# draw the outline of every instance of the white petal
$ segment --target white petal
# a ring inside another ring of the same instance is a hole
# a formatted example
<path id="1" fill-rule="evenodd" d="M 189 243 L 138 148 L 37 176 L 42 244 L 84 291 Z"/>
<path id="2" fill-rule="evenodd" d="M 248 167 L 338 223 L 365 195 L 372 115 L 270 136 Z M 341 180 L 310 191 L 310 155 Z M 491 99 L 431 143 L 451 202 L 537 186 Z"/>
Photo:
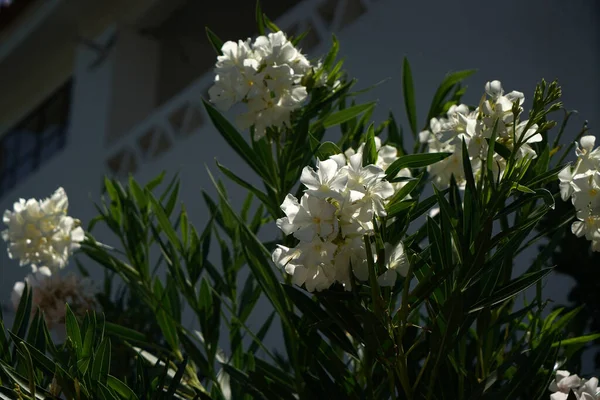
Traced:
<path id="1" fill-rule="evenodd" d="M 585 224 L 581 221 L 574 221 L 571 228 L 573 234 L 574 234 L 578 237 L 585 235 Z"/>
<path id="2" fill-rule="evenodd" d="M 580 140 L 581 147 L 590 152 L 592 151 L 595 143 L 595 136 L 591 135 L 585 135 L 587 136 L 583 136 Z"/>
<path id="3" fill-rule="evenodd" d="M 377 280 L 379 285 L 383 287 L 387 287 L 394 286 L 395 282 L 396 282 L 397 274 L 395 270 L 389 269 L 381 275 L 379 276 Z"/>
<path id="4" fill-rule="evenodd" d="M 322 161 L 318 161 L 318 174 L 320 178 L 322 183 L 329 182 L 335 178 L 338 171 L 338 163 L 334 160 L 329 159 Z"/>
<path id="5" fill-rule="evenodd" d="M 311 167 L 307 166 L 303 168 L 300 180 L 302 184 L 303 184 L 308 188 L 314 190 L 318 190 L 321 185 L 318 175 Z"/>

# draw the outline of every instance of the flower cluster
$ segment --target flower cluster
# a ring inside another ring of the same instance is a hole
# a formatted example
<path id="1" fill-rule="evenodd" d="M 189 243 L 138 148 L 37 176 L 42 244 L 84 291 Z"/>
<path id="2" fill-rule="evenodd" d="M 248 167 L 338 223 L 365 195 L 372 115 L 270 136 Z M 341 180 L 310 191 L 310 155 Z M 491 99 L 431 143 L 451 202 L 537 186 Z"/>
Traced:
<path id="1" fill-rule="evenodd" d="M 478 176 L 487 159 L 488 147 L 488 141 L 492 136 L 496 124 L 496 141 L 511 150 L 518 146 L 517 159 L 528 157 L 535 158 L 537 154 L 529 144 L 542 141 L 542 137 L 537 131 L 539 127 L 535 124 L 530 124 L 528 120 L 520 121 L 519 116 L 523 110 L 522 106 L 524 99 L 523 93 L 515 91 L 505 94 L 499 81 L 492 81 L 485 85 L 486 96 L 478 107 L 472 111 L 464 104 L 451 106 L 445 118 L 431 118 L 429 129 L 419 134 L 421 143 L 427 144 L 428 152 L 433 153 L 445 152 L 452 153 L 449 157 L 435 164 L 431 165 L 428 169 L 432 176 L 433 182 L 440 187 L 447 187 L 453 175 L 458 185 L 464 187 L 466 180 L 462 162 L 463 154 L 462 141 L 466 144 L 468 155 L 474 175 Z M 506 160 L 494 153 L 493 172 L 496 179 L 501 177 L 506 166 Z"/>
<path id="2" fill-rule="evenodd" d="M 222 55 L 217 57 L 215 83 L 209 90 L 210 100 L 219 108 L 225 111 L 237 103 L 242 102 L 247 105 L 247 112 L 238 116 L 237 123 L 242 130 L 254 125 L 256 140 L 265 135 L 267 127 L 277 127 L 290 126 L 290 113 L 300 107 L 307 97 L 307 88 L 301 84 L 302 79 L 311 69 L 311 65 L 304 55 L 287 39 L 283 32 L 276 32 L 264 36 L 260 36 L 252 43 L 250 39 L 236 42 L 228 41 L 221 48 Z"/>
<path id="3" fill-rule="evenodd" d="M 358 280 L 365 281 L 369 278 L 367 253 L 363 237 L 374 233 L 374 218 L 386 216 L 385 203 L 395 192 L 392 184 L 384 180 L 385 172 L 379 165 L 390 164 L 398 154 L 392 146 L 383 146 L 379 141 L 377 165 L 363 165 L 362 148 L 333 156 L 326 160 L 317 162 L 316 169 L 306 166 L 301 174 L 301 183 L 307 188 L 300 200 L 289 193 L 281 207 L 286 216 L 277 220 L 277 226 L 287 235 L 291 234 L 300 242 L 293 249 L 279 244 L 271 256 L 275 264 L 293 276 L 292 281 L 299 286 L 304 285 L 308 291 L 320 291 L 328 288 L 336 282 L 342 284 L 347 291 L 352 287 L 351 271 Z M 408 266 L 401 241 L 396 247 L 386 244 L 387 270 L 378 278 L 380 285 L 394 285 L 398 273 L 406 275 Z"/>
<path id="4" fill-rule="evenodd" d="M 592 242 L 592 251 L 600 251 L 600 152 L 598 148 L 594 149 L 595 137 L 590 135 L 582 137 L 576 145 L 577 162 L 574 167 L 566 166 L 559 174 L 561 198 L 566 202 L 570 197 L 577 212 L 577 220 L 572 225 L 572 232 L 579 237 L 584 236 Z"/>
<path id="5" fill-rule="evenodd" d="M 21 266 L 29 264 L 47 267 L 50 271 L 54 272 L 66 266 L 70 256 L 74 250 L 78 249 L 85 235 L 79 221 L 67 215 L 68 199 L 63 188 L 58 188 L 51 197 L 43 200 L 29 199 L 30 200 L 21 199 L 14 204 L 13 211 L 6 210 L 3 217 L 3 222 L 8 228 L 2 232 L 2 239 L 8 243 L 8 254 L 11 259 L 18 259 Z"/>
<path id="6" fill-rule="evenodd" d="M 70 257 L 86 236 L 79 221 L 67 215 L 68 199 L 64 188 L 58 188 L 52 196 L 43 200 L 29 199 L 21 199 L 15 203 L 12 210 L 6 210 L 3 219 L 8 228 L 2 232 L 2 237 L 8 244 L 8 254 L 11 259 L 18 259 L 21 266 L 31 264 L 31 272 L 21 281 L 15 283 L 11 297 L 15 310 L 18 306 L 26 284 L 32 289 L 32 301 L 34 310 L 42 309 L 47 325 L 51 329 L 65 323 L 65 303 L 68 303 L 76 314 L 81 315 L 87 310 L 96 309 L 95 292 L 88 280 L 79 278 L 73 275 L 61 276 L 58 272 L 67 265 Z"/>
<path id="7" fill-rule="evenodd" d="M 551 400 L 567 400 L 571 391 L 572 391 L 578 400 L 596 400 L 600 399 L 600 393 L 598 389 L 598 379 L 594 377 L 588 380 L 580 378 L 576 375 L 570 375 L 570 372 L 565 370 L 557 370 L 555 379 L 550 383 L 549 390 L 554 393 L 550 396 Z"/>
<path id="8" fill-rule="evenodd" d="M 75 315 L 84 315 L 86 311 L 96 310 L 97 306 L 95 295 L 97 290 L 89 279 L 70 275 L 63 277 L 57 274 L 53 274 L 48 267 L 34 267 L 31 273 L 22 281 L 16 282 L 11 293 L 11 300 L 15 309 L 17 309 L 26 284 L 32 289 L 32 304 L 34 312 L 39 308 L 43 313 L 47 325 L 49 329 L 61 326 L 65 321 L 66 304 L 68 303 Z"/>

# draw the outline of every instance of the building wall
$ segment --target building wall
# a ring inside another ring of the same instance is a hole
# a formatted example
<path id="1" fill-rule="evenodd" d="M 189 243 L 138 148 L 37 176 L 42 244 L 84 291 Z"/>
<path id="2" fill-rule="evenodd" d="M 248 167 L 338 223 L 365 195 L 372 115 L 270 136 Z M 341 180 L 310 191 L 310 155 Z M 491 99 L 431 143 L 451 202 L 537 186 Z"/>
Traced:
<path id="1" fill-rule="evenodd" d="M 513 0 L 490 4 L 473 0 L 457 1 L 340 0 L 336 1 L 304 0 L 277 21 L 280 27 L 313 28 L 308 47 L 310 56 L 318 56 L 326 52 L 329 42 L 328 33 L 335 30 L 341 43 L 341 56 L 345 57 L 349 74 L 359 79 L 358 88 L 365 88 L 386 78 L 391 78 L 360 98 L 363 102 L 376 99 L 380 102 L 373 118 L 383 120 L 391 109 L 400 121 L 404 120 L 400 81 L 402 60 L 406 55 L 411 63 L 417 96 L 417 109 L 422 124 L 434 91 L 446 72 L 477 67 L 479 72 L 468 80 L 469 92 L 465 101 L 476 104 L 487 80 L 500 79 L 507 90 L 522 90 L 529 98 L 539 78 L 561 80 L 566 108 L 579 110 L 580 118 L 570 127 L 568 139 L 573 138 L 584 118 L 588 119 L 593 133 L 599 124 L 600 96 L 600 50 L 598 3 L 584 0 L 531 0 L 526 2 Z M 92 202 L 98 200 L 103 175 L 132 171 L 140 182 L 146 182 L 165 169 L 171 174 L 179 171 L 182 182 L 181 195 L 193 223 L 201 229 L 209 216 L 199 193 L 202 189 L 215 194 L 205 169 L 207 165 L 215 173 L 215 158 L 250 182 L 258 182 L 210 125 L 201 107 L 201 96 L 205 94 L 213 79 L 210 73 L 201 77 L 156 109 L 148 103 L 143 107 L 136 103 L 136 115 L 150 114 L 120 139 L 106 145 L 105 138 L 111 134 L 111 127 L 131 125 L 128 105 L 135 104 L 135 92 L 146 93 L 146 89 L 128 78 L 137 64 L 141 69 L 149 53 L 135 53 L 144 47 L 131 46 L 129 51 L 120 53 L 118 45 L 105 62 L 95 69 L 87 68 L 94 56 L 89 49 L 79 48 L 76 55 L 74 99 L 70 136 L 65 150 L 0 199 L 0 209 L 10 208 L 17 197 L 45 197 L 60 185 L 64 186 L 70 198 L 70 213 L 86 222 L 96 215 Z M 13 283 L 24 276 L 24 272 L 1 251 L 0 256 L 0 301 L 6 305 Z M 546 294 L 557 302 L 565 302 L 570 283 L 554 277 L 547 282 Z M 240 206 L 245 192 L 231 184 L 229 191 L 234 205 Z M 250 324 L 258 324 L 269 312 L 264 304 Z M 100 279 L 103 272 L 87 262 L 93 277 Z M 110 244 L 112 239 L 99 229 L 97 236 Z M 228 23 L 224 16 L 211 22 L 211 26 Z M 271 343 L 282 343 L 274 331 Z M 135 34 L 129 31 L 131 41 L 137 40 Z M 266 235 L 276 234 L 270 226 Z M 128 100 L 114 107 L 123 97 Z"/>

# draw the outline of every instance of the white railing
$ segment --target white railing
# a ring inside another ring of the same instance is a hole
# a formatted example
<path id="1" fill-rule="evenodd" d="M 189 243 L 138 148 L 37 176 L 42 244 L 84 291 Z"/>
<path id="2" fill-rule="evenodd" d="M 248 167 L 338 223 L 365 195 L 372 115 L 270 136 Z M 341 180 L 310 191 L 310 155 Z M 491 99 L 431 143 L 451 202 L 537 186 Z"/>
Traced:
<path id="1" fill-rule="evenodd" d="M 125 176 L 130 173 L 135 173 L 141 165 L 151 162 L 156 159 L 189 136 L 198 133 L 208 121 L 201 99 L 207 95 L 208 88 L 213 84 L 214 74 L 209 71 L 156 110 L 147 118 L 109 147 L 106 161 L 110 173 L 116 176 Z M 284 31 L 292 30 L 297 33 L 310 31 L 309 43 L 311 48 L 323 43 L 329 43 L 331 32 L 339 32 L 361 15 L 367 12 L 376 0 L 304 0 L 289 10 L 274 22 Z M 311 51 L 305 47 L 304 51 Z"/>

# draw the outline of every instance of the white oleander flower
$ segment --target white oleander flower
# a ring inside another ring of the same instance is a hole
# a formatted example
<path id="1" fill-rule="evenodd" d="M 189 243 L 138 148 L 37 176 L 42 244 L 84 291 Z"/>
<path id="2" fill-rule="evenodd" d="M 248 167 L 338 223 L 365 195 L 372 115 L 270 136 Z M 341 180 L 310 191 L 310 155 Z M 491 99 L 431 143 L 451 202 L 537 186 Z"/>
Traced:
<path id="1" fill-rule="evenodd" d="M 582 379 L 576 375 L 571 375 L 569 371 L 563 370 L 557 370 L 555 379 L 549 384 L 549 390 L 554 393 L 550 397 L 551 400 L 567 400 L 572 390 L 577 400 L 598 400 L 600 396 L 598 389 L 598 379 L 594 377 L 589 380 Z"/>
<path id="2" fill-rule="evenodd" d="M 330 159 L 322 161 L 317 160 L 317 171 L 308 166 L 303 169 L 300 180 L 307 188 L 306 194 L 320 198 L 325 198 L 330 197 L 339 198 L 347 183 L 348 178 L 345 172 L 334 159 Z"/>
<path id="3" fill-rule="evenodd" d="M 368 280 L 367 258 L 363 236 L 374 234 L 374 218 L 386 215 L 385 207 L 388 199 L 395 193 L 392 184 L 384 180 L 385 174 L 382 168 L 375 165 L 362 166 L 362 153 L 352 152 L 348 158 L 343 154 L 335 155 L 324 161 L 317 161 L 316 169 L 305 167 L 302 173 L 301 182 L 307 188 L 299 201 L 295 196 L 288 194 L 280 207 L 286 216 L 278 219 L 276 223 L 285 235 L 292 235 L 300 241 L 295 248 L 280 246 L 272 253 L 272 259 L 275 264 L 292 276 L 292 281 L 299 286 L 304 285 L 308 291 L 323 290 L 338 282 L 347 290 L 352 289 L 352 274 L 359 280 Z M 389 161 L 393 155 L 391 150 L 385 146 L 380 146 Z"/>
<path id="4" fill-rule="evenodd" d="M 344 239 L 342 243 L 338 245 L 334 262 L 338 276 L 336 279 L 343 284 L 346 290 L 351 290 L 350 279 L 350 270 L 356 278 L 362 281 L 368 281 L 368 266 L 367 255 L 363 238 L 358 236 L 356 237 L 348 238 Z"/>
<path id="5" fill-rule="evenodd" d="M 462 146 L 447 145 L 437 149 L 435 148 L 430 148 L 430 152 L 434 153 L 441 152 L 448 152 L 452 153 L 450 156 L 436 163 L 429 166 L 428 170 L 432 176 L 433 180 L 437 187 L 442 188 L 447 188 L 450 184 L 451 178 L 453 175 L 459 187 L 464 188 L 466 181 L 463 165 L 462 154 Z"/>
<path id="6" fill-rule="evenodd" d="M 486 126 L 492 128 L 498 119 L 498 129 L 497 133 L 499 138 L 510 136 L 508 126 L 511 126 L 515 121 L 515 116 L 513 112 L 513 106 L 518 102 L 519 105 L 517 115 L 518 116 L 523 110 L 522 106 L 525 100 L 523 93 L 517 91 L 513 91 L 505 95 L 500 81 L 495 80 L 486 84 L 486 92 L 491 98 L 482 102 L 480 109 L 483 115 L 483 120 Z"/>
<path id="7" fill-rule="evenodd" d="M 585 236 L 591 243 L 592 251 L 600 252 L 600 149 L 594 149 L 595 137 L 588 135 L 581 138 L 576 148 L 577 161 L 574 167 L 567 165 L 558 175 L 561 198 L 565 201 L 570 198 L 577 212 L 577 221 L 573 222 L 571 229 L 574 234 L 579 237 Z"/>
<path id="8" fill-rule="evenodd" d="M 66 312 L 65 305 L 68 304 L 75 315 L 84 316 L 86 311 L 94 311 L 98 308 L 95 297 L 97 290 L 89 279 L 78 277 L 74 275 L 61 276 L 60 274 L 53 274 L 48 267 L 37 267 L 33 264 L 32 271 L 22 282 L 16 282 L 11 293 L 11 300 L 15 309 L 17 309 L 23 293 L 26 283 L 32 288 L 32 308 L 34 312 L 39 308 L 43 313 L 49 330 L 64 325 Z"/>
<path id="9" fill-rule="evenodd" d="M 378 277 L 378 282 L 380 286 L 394 286 L 398 274 L 404 277 L 406 277 L 408 273 L 409 265 L 402 241 L 395 247 L 388 243 L 385 244 L 385 252 L 387 256 L 386 266 L 387 270 L 383 274 Z"/>
<path id="10" fill-rule="evenodd" d="M 577 211 L 590 209 L 595 213 L 600 213 L 600 172 L 596 171 L 590 171 L 590 173 L 576 175 L 573 180 L 574 192 L 572 196 L 573 203 Z"/>
<path id="11" fill-rule="evenodd" d="M 337 246 L 330 242 L 324 242 L 317 238 L 310 242 L 301 242 L 297 247 L 292 249 L 279 245 L 277 249 L 273 252 L 272 258 L 276 266 L 283 267 L 288 274 L 292 276 L 292 282 L 299 286 L 304 284 L 308 292 L 321 291 L 330 287 L 335 281 L 336 275 L 336 271 L 333 265 L 334 254 Z"/>
<path id="12" fill-rule="evenodd" d="M 306 57 L 299 52 L 287 38 L 281 30 L 274 33 L 270 33 L 266 36 L 260 36 L 254 41 L 253 48 L 256 53 L 261 57 L 262 61 L 269 69 L 273 66 L 288 65 L 294 70 L 294 74 L 300 77 L 305 74 L 310 70 L 311 66 Z"/>
<path id="13" fill-rule="evenodd" d="M 292 112 L 300 107 L 305 101 L 308 95 L 306 87 L 301 84 L 302 79 L 312 68 L 305 56 L 301 54 L 285 36 L 282 31 L 264 36 L 259 36 L 252 44 L 250 40 L 234 42 L 226 42 L 221 49 L 222 55 L 218 57 L 215 67 L 215 83 L 209 90 L 210 101 L 222 110 L 227 110 L 236 103 L 244 102 L 249 110 L 237 117 L 237 124 L 242 130 L 254 126 L 254 137 L 257 141 L 264 136 L 268 127 L 280 128 L 289 127 Z"/>
<path id="14" fill-rule="evenodd" d="M 579 143 L 576 142 L 576 154 L 578 158 L 574 174 L 584 174 L 590 171 L 596 171 L 600 170 L 600 149 L 598 148 L 594 149 L 595 141 L 596 137 L 592 135 L 582 136 Z"/>
<path id="15" fill-rule="evenodd" d="M 579 210 L 577 213 L 578 220 L 573 222 L 571 227 L 572 233 L 579 237 L 585 236 L 587 240 L 592 240 L 595 246 L 600 240 L 600 215 L 594 213 L 590 210 Z"/>
<path id="16" fill-rule="evenodd" d="M 582 379 L 582 384 L 579 389 L 578 393 L 580 397 L 580 399 L 585 400 L 597 400 L 600 396 L 598 389 L 599 380 L 595 376 L 589 380 Z"/>
<path id="17" fill-rule="evenodd" d="M 392 184 L 382 179 L 385 175 L 383 169 L 374 165 L 362 166 L 362 153 L 358 153 L 351 156 L 349 160 L 349 164 L 344 168 L 348 176 L 348 189 L 352 192 L 354 197 L 359 205 L 358 210 L 357 219 L 362 222 L 367 223 L 371 221 L 374 216 L 386 216 L 384 201 L 393 196 L 394 192 Z"/>
<path id="18" fill-rule="evenodd" d="M 255 97 L 262 84 L 262 75 L 258 73 L 260 63 L 260 59 L 251 48 L 250 39 L 236 42 L 230 41 L 224 43 L 221 49 L 222 55 L 217 57 L 217 62 L 215 66 L 215 83 L 209 90 L 210 100 L 220 109 L 224 111 L 228 110 L 231 106 L 247 97 Z"/>
<path id="19" fill-rule="evenodd" d="M 308 242 L 312 241 L 316 236 L 325 239 L 336 235 L 338 230 L 338 221 L 336 215 L 337 207 L 324 199 L 305 194 L 299 203 L 293 195 L 288 194 L 280 207 L 287 216 L 277 220 L 277 226 L 286 234 L 292 233 L 297 239 Z"/>
<path id="20" fill-rule="evenodd" d="M 43 265 L 54 271 L 65 267 L 72 253 L 80 247 L 80 243 L 84 240 L 85 234 L 78 220 L 66 215 L 68 206 L 68 198 L 63 188 L 58 188 L 51 197 L 43 200 L 29 199 L 30 200 L 21 199 L 14 204 L 12 211 L 6 210 L 3 217 L 3 222 L 8 228 L 2 232 L 2 239 L 8 243 L 8 254 L 11 259 L 19 259 L 20 266 L 30 264 Z"/>
<path id="21" fill-rule="evenodd" d="M 563 370 L 557 370 L 555 379 L 550 383 L 549 388 L 550 391 L 554 392 L 554 394 L 550 396 L 552 400 L 566 400 L 571 389 L 576 390 L 580 387 L 581 383 L 581 379 L 576 375 L 571 375 L 569 371 Z"/>
<path id="22" fill-rule="evenodd" d="M 572 184 L 573 178 L 573 174 L 571 170 L 571 166 L 567 165 L 564 169 L 559 172 L 558 177 L 560 182 L 559 185 L 562 201 L 566 201 L 570 198 L 574 191 L 573 182 Z"/>

